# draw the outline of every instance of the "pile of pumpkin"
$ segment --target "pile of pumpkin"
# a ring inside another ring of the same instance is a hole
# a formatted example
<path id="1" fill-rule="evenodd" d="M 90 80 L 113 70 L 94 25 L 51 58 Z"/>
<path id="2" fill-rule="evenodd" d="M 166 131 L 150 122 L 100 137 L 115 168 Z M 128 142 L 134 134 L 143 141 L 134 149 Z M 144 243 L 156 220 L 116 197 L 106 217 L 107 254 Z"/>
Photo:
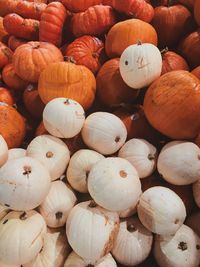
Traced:
<path id="1" fill-rule="evenodd" d="M 0 267 L 114 267 L 118 266 L 163 267 L 199 267 L 200 261 L 200 75 L 200 0 L 63 0 L 59 1 L 43 0 L 0 0 L 0 187 Z"/>

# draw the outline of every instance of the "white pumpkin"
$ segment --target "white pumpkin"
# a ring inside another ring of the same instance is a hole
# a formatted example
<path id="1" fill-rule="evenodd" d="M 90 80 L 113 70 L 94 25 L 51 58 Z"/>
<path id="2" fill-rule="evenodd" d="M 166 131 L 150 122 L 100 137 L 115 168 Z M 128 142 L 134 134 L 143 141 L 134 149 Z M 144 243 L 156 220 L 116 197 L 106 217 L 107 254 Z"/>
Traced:
<path id="1" fill-rule="evenodd" d="M 123 211 L 130 208 L 134 208 L 137 204 L 140 196 L 142 192 L 141 189 L 141 183 L 139 179 L 138 174 L 136 170 L 127 160 L 120 158 L 109 157 L 109 158 L 103 159 L 96 163 L 91 170 L 88 177 L 88 189 L 90 194 L 96 203 L 106 209 L 113 211 Z"/>
<path id="2" fill-rule="evenodd" d="M 47 104 L 44 109 L 43 114 L 43 120 L 44 126 L 48 132 L 52 135 L 56 137 L 65 138 L 70 138 L 76 136 L 81 130 L 83 126 L 85 119 L 85 114 L 83 109 L 81 105 L 77 102 L 71 99 L 61 98 L 56 98 L 47 103 Z"/>
<path id="3" fill-rule="evenodd" d="M 200 148 L 195 144 L 191 142 L 177 141 L 173 141 L 165 145 L 161 151 L 158 158 L 158 163 L 157 165 L 158 171 L 166 181 L 172 184 L 179 185 L 184 185 L 191 184 L 200 179 Z"/>
<path id="4" fill-rule="evenodd" d="M 27 156 L 26 155 L 26 150 L 21 148 L 11 148 L 13 149 L 9 149 L 8 152 L 8 160 L 15 159 L 23 157 Z"/>
<path id="5" fill-rule="evenodd" d="M 47 233 L 45 234 L 44 239 L 43 246 L 40 252 L 34 260 L 22 266 L 25 267 L 63 267 L 65 261 L 71 250 L 71 249 L 68 243 L 66 235 L 64 229 L 53 230 L 51 229 L 47 229 Z"/>
<path id="6" fill-rule="evenodd" d="M 0 259 L 4 262 L 8 264 L 18 265 L 22 265 L 27 263 L 34 259 L 37 256 L 43 245 L 43 239 L 46 232 L 46 224 L 42 216 L 34 210 L 26 212 L 17 212 L 13 211 L 7 214 L 0 222 Z"/>
<path id="7" fill-rule="evenodd" d="M 199 236 L 200 238 L 200 211 L 196 211 L 198 212 L 193 213 L 188 217 L 187 218 L 185 224 L 191 228 L 192 228 L 194 232 L 196 232 Z"/>
<path id="8" fill-rule="evenodd" d="M 152 44 L 146 43 L 143 44 L 139 43 L 130 46 L 125 49 L 122 54 L 120 60 L 120 72 L 123 79 L 126 84 L 131 87 L 135 89 L 139 89 L 148 86 L 161 75 L 162 65 L 162 57 L 160 52 L 158 48 Z"/>
<path id="9" fill-rule="evenodd" d="M 90 265 L 90 261 L 85 260 L 83 259 L 74 252 L 72 252 L 67 259 L 64 265 L 64 267 L 89 267 L 87 266 L 92 267 L 90 266 L 97 267 L 117 267 L 117 265 L 114 259 L 111 254 L 107 254 L 106 256 L 102 258 L 93 265 Z"/>
<path id="10" fill-rule="evenodd" d="M 126 218 L 131 216 L 135 214 L 136 212 L 137 214 L 137 208 L 134 204 L 133 207 L 130 208 L 123 211 L 118 212 L 120 218 Z"/>
<path id="11" fill-rule="evenodd" d="M 1 134 L 0 136 L 0 167 L 4 165 L 6 162 L 8 158 L 8 148 L 7 144 L 5 140 L 2 136 Z"/>
<path id="12" fill-rule="evenodd" d="M 134 138 L 125 143 L 120 150 L 118 156 L 126 159 L 134 166 L 138 173 L 140 179 L 141 178 L 145 178 L 151 175 L 154 171 L 156 167 L 157 153 L 157 149 L 151 144 L 147 141 L 143 139 L 138 139 Z"/>
<path id="13" fill-rule="evenodd" d="M 126 128 L 124 124 L 118 117 L 113 114 L 106 112 L 95 112 L 87 117 L 84 124 L 82 131 L 82 136 L 83 140 L 87 146 L 93 149 L 102 154 L 107 155 L 112 154 L 118 151 L 125 142 L 127 137 L 127 132 Z"/>
<path id="14" fill-rule="evenodd" d="M 48 226 L 54 228 L 60 227 L 65 225 L 68 216 L 70 211 L 75 204 L 77 200 L 75 195 L 73 191 L 68 187 L 67 187 L 65 183 L 61 181 L 55 181 L 51 183 L 51 187 L 49 192 L 48 194 L 42 203 L 39 207 L 39 212 L 41 213 L 45 220 Z"/>
<path id="15" fill-rule="evenodd" d="M 28 157 L 24 157 L 22 158 L 8 160 L 4 166 L 0 170 L 0 203 L 3 205 L 8 207 L 13 210 L 21 210 L 25 211 L 28 210 L 33 209 L 40 205 L 47 195 L 49 191 L 50 187 L 50 176 L 48 171 L 40 162 L 35 159 Z"/>
<path id="16" fill-rule="evenodd" d="M 200 178 L 198 181 L 193 184 L 193 195 L 196 203 L 199 208 L 200 208 Z"/>
<path id="17" fill-rule="evenodd" d="M 141 195 L 137 208 L 139 218 L 143 225 L 149 230 L 154 233 L 162 235 L 170 235 L 174 234 L 180 227 L 183 223 L 186 217 L 186 209 L 184 204 L 181 198 L 173 191 L 165 187 L 160 186 L 156 186 L 148 189 Z"/>
<path id="18" fill-rule="evenodd" d="M 21 265 L 13 265 L 7 264 L 3 262 L 0 260 L 0 267 L 21 267 Z"/>
<path id="19" fill-rule="evenodd" d="M 92 201 L 87 201 L 78 204 L 72 209 L 68 217 L 66 225 L 66 231 L 69 243 L 74 251 L 81 257 L 85 260 L 89 260 L 90 264 L 94 264 L 101 258 L 110 252 L 113 246 L 119 227 L 119 218 L 118 214 L 114 212 L 110 212 L 98 206 Z"/>
<path id="20" fill-rule="evenodd" d="M 0 205 L 0 221 L 4 216 L 5 218 L 6 214 L 7 214 L 11 211 L 10 210 L 8 207 Z"/>
<path id="21" fill-rule="evenodd" d="M 199 267 L 200 263 L 200 239 L 196 233 L 192 229 L 185 225 L 182 225 L 178 230 L 173 236 L 156 236 L 155 240 L 154 251 L 154 256 L 160 267 Z"/>
<path id="22" fill-rule="evenodd" d="M 78 151 L 71 157 L 67 171 L 67 179 L 69 183 L 73 188 L 74 189 L 82 193 L 87 193 L 88 191 L 87 181 L 89 173 L 93 165 L 99 161 L 100 160 L 104 158 L 104 156 L 97 152 L 92 150 L 86 149 L 82 149 Z"/>
<path id="23" fill-rule="evenodd" d="M 65 171 L 70 158 L 70 154 L 69 150 L 67 146 L 63 141 L 56 137 L 49 135 L 40 135 L 42 136 L 38 136 L 31 141 L 27 148 L 27 156 L 29 156 L 38 160 L 48 169 L 51 176 L 51 181 L 58 179 Z"/>
<path id="24" fill-rule="evenodd" d="M 151 232 L 146 229 L 141 223 L 137 217 L 131 217 L 121 222 L 119 232 L 113 248 L 112 253 L 116 260 L 120 263 L 127 266 L 134 266 L 139 264 L 145 260 L 148 256 L 150 253 L 152 245 L 153 240 L 153 236 Z"/>

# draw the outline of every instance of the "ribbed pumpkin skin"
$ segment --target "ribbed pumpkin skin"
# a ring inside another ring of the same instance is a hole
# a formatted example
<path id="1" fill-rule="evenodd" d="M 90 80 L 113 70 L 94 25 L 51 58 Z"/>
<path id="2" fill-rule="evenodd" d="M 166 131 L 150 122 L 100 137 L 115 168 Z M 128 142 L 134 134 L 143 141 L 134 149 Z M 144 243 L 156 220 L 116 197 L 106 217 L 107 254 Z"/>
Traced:
<path id="1" fill-rule="evenodd" d="M 6 31 L 3 25 L 3 17 L 0 17 L 0 42 L 2 42 L 6 43 L 9 37 L 8 33 Z"/>
<path id="2" fill-rule="evenodd" d="M 45 104 L 51 100 L 58 97 L 64 97 L 72 99 L 78 102 L 84 109 L 88 109 L 92 104 L 94 100 L 95 96 L 96 86 L 96 81 L 94 76 L 90 70 L 84 66 L 81 66 L 66 62 L 61 62 L 59 63 L 51 64 L 41 73 L 38 85 L 38 91 L 40 96 L 42 100 Z"/>
<path id="3" fill-rule="evenodd" d="M 57 46 L 61 46 L 62 37 L 62 33 L 63 27 L 67 14 L 65 7 L 59 2 L 53 2 L 47 5 L 47 7 L 42 14 L 40 22 L 39 33 L 39 39 L 40 41 L 49 42 Z"/>
<path id="4" fill-rule="evenodd" d="M 86 11 L 88 8 L 92 6 L 101 4 L 102 0 L 61 0 L 62 4 L 70 11 L 75 13 L 82 12 Z"/>
<path id="5" fill-rule="evenodd" d="M 6 65 L 11 62 L 13 54 L 13 53 L 6 45 L 1 42 L 0 43 L 0 70 Z"/>
<path id="6" fill-rule="evenodd" d="M 17 47 L 23 44 L 27 43 L 27 41 L 23 39 L 15 37 L 14 35 L 11 35 L 8 40 L 8 47 L 13 51 L 14 51 L 18 48 Z"/>
<path id="7" fill-rule="evenodd" d="M 14 103 L 14 99 L 12 95 L 9 90 L 3 87 L 0 87 L 0 102 L 2 102 L 12 106 Z"/>
<path id="8" fill-rule="evenodd" d="M 200 1 L 198 0 L 196 0 L 194 6 L 194 16 L 196 21 L 199 26 L 200 26 Z"/>
<path id="9" fill-rule="evenodd" d="M 15 108 L 12 107 L 5 104 L 0 104 L 0 133 L 4 138 L 8 145 L 9 149 L 19 147 L 23 141 L 26 131 L 26 127 L 24 118 L 17 112 Z"/>
<path id="10" fill-rule="evenodd" d="M 63 61 L 63 57 L 62 54 L 58 48 L 52 44 L 44 42 L 28 42 L 28 43 L 20 46 L 16 49 L 13 58 L 14 69 L 15 71 L 23 80 L 31 82 L 37 82 L 39 78 L 41 72 L 51 63 Z"/>
<path id="11" fill-rule="evenodd" d="M 197 67 L 191 71 L 192 74 L 196 76 L 196 77 L 200 79 L 200 66 Z"/>
<path id="12" fill-rule="evenodd" d="M 104 46 L 103 42 L 99 39 L 95 37 L 91 36 L 83 36 L 78 38 L 68 46 L 64 54 L 64 56 L 66 56 L 73 61 L 78 65 L 83 65 L 90 69 L 94 74 L 99 70 L 103 62 L 105 61 Z"/>
<path id="13" fill-rule="evenodd" d="M 114 25 L 116 21 L 114 12 L 111 6 L 96 5 L 87 9 L 85 12 L 78 13 L 73 15 L 71 22 L 71 27 L 73 34 L 77 37 L 85 35 L 93 35 L 98 36 L 105 33 Z"/>
<path id="14" fill-rule="evenodd" d="M 162 76 L 149 87 L 145 96 L 144 103 L 144 111 L 147 118 L 151 125 L 156 129 L 170 138 L 179 140 L 184 139 L 191 139 L 196 137 L 199 131 L 200 125 L 200 80 L 190 73 L 189 72 L 180 70 L 181 71 L 174 71 L 167 73 Z"/>
<path id="15" fill-rule="evenodd" d="M 116 57 L 120 57 L 123 51 L 129 46 L 133 44 L 136 44 L 139 40 L 143 43 L 149 43 L 153 44 L 157 46 L 157 41 L 158 39 L 157 34 L 155 30 L 150 24 L 140 20 L 136 19 L 129 19 L 131 20 L 126 20 L 118 23 L 114 25 L 108 33 L 106 40 L 105 46 L 107 55 L 112 58 Z"/>

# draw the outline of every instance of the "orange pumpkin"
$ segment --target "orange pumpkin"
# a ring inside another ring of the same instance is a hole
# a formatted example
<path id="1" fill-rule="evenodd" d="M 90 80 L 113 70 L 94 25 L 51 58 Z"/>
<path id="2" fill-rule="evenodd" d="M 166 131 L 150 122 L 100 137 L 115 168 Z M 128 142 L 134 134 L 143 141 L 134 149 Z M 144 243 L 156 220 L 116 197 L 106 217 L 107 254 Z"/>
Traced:
<path id="1" fill-rule="evenodd" d="M 47 130 L 45 129 L 43 121 L 41 121 L 41 122 L 36 129 L 35 134 L 35 136 L 41 136 L 39 135 L 49 134 Z"/>
<path id="2" fill-rule="evenodd" d="M 10 88 L 16 90 L 24 90 L 25 88 L 28 84 L 27 82 L 23 80 L 15 73 L 13 64 L 11 63 L 9 64 L 8 64 L 3 68 L 2 75 L 3 80 L 6 85 Z"/>
<path id="3" fill-rule="evenodd" d="M 7 43 L 9 36 L 3 25 L 3 17 L 0 17 L 0 41 L 4 43 Z"/>
<path id="4" fill-rule="evenodd" d="M 8 89 L 4 88 L 5 87 L 0 87 L 0 102 L 2 102 L 12 106 L 14 104 L 14 100 L 13 96 Z"/>
<path id="5" fill-rule="evenodd" d="M 0 43 L 0 69 L 1 69 L 6 65 L 11 62 L 13 53 L 6 45 L 1 42 Z"/>
<path id="6" fill-rule="evenodd" d="M 194 6 L 194 16 L 196 21 L 199 26 L 200 26 L 200 1 L 198 0 L 196 0 Z"/>
<path id="7" fill-rule="evenodd" d="M 142 43 L 150 43 L 156 45 L 157 45 L 157 34 L 155 30 L 150 24 L 145 22 L 138 19 L 130 19 L 118 23 L 113 26 L 106 37 L 106 41 L 105 46 L 107 55 L 112 58 L 115 57 L 120 57 L 123 51 L 130 45 L 138 43 L 139 39 Z"/>
<path id="8" fill-rule="evenodd" d="M 97 81 L 97 97 L 100 102 L 104 105 L 109 107 L 113 106 L 117 106 L 123 103 L 130 103 L 134 101 L 138 95 L 139 94 L 139 90 L 134 90 L 127 85 L 125 83 L 122 78 L 120 74 L 119 67 L 119 58 L 115 58 L 108 61 L 103 65 L 98 73 L 96 81 Z"/>
<path id="9" fill-rule="evenodd" d="M 115 14 L 111 6 L 97 5 L 89 8 L 84 12 L 74 14 L 71 21 L 71 25 L 72 33 L 77 37 L 85 35 L 93 35 L 97 36 L 101 35 L 105 33 L 114 25 L 116 21 Z"/>
<path id="10" fill-rule="evenodd" d="M 28 43 L 20 46 L 16 49 L 14 53 L 13 58 L 14 69 L 18 76 L 24 80 L 26 81 L 33 82 L 33 83 L 38 81 L 41 72 L 51 63 L 63 61 L 63 57 L 61 52 L 57 47 L 52 44 L 44 42 L 28 42 Z"/>
<path id="11" fill-rule="evenodd" d="M 174 71 L 166 73 L 157 80 L 149 87 L 145 96 L 144 103 L 144 108 L 145 114 L 148 120 L 153 127 L 162 133 L 169 137 L 173 139 L 191 139 L 197 136 L 200 126 L 200 80 L 190 73 L 186 71 L 181 70 L 179 71 Z"/>
<path id="12" fill-rule="evenodd" d="M 26 131 L 26 127 L 24 118 L 22 117 L 20 113 L 18 113 L 16 109 L 4 103 L 0 103 L 0 134 L 3 136 L 7 143 L 9 148 L 15 148 L 19 147 L 22 143 L 24 139 Z"/>
<path id="13" fill-rule="evenodd" d="M 37 86 L 35 85 L 30 84 L 25 90 L 23 94 L 23 101 L 26 108 L 31 115 L 36 118 L 41 118 L 42 116 L 43 111 L 45 106 L 38 94 Z"/>
<path id="14" fill-rule="evenodd" d="M 196 76 L 196 77 L 200 79 L 200 66 L 197 67 L 191 71 L 192 74 Z"/>
<path id="15" fill-rule="evenodd" d="M 17 47 L 23 44 L 27 43 L 27 40 L 26 40 L 19 38 L 18 38 L 13 35 L 11 35 L 8 40 L 8 47 L 13 51 L 15 51 Z"/>
<path id="16" fill-rule="evenodd" d="M 61 0 L 61 1 L 66 8 L 70 11 L 75 13 L 82 12 L 86 11 L 88 8 L 92 6 L 101 4 L 102 0 L 74 0 L 76 1 L 72 0 Z"/>
<path id="17" fill-rule="evenodd" d="M 72 138 L 65 139 L 63 140 L 67 146 L 70 152 L 70 156 L 71 156 L 76 152 L 81 149 L 83 149 L 87 148 L 83 141 L 81 134 L 80 132 L 79 134 Z"/>
<path id="18" fill-rule="evenodd" d="M 57 63 L 51 64 L 41 73 L 38 86 L 38 91 L 40 96 L 42 100 L 45 104 L 51 100 L 58 97 L 64 97 L 74 99 L 82 105 L 84 109 L 88 109 L 92 104 L 94 100 L 95 96 L 96 86 L 96 81 L 94 76 L 92 72 L 87 68 L 85 66 L 77 65 L 67 62 L 61 62 Z"/>

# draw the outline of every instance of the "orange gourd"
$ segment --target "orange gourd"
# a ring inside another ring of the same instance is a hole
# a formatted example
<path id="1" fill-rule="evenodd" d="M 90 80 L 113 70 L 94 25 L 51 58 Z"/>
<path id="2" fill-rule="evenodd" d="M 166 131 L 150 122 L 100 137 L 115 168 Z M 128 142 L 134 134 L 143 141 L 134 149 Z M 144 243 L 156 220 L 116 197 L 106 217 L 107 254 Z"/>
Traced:
<path id="1" fill-rule="evenodd" d="M 6 45 L 1 42 L 0 43 L 0 70 L 6 65 L 11 62 L 13 53 Z"/>
<path id="2" fill-rule="evenodd" d="M 13 35 L 11 35 L 8 40 L 8 47 L 13 51 L 15 51 L 17 48 L 18 47 L 23 44 L 27 43 L 27 40 L 26 40 L 19 38 L 18 38 Z"/>
<path id="3" fill-rule="evenodd" d="M 75 13 L 82 12 L 86 11 L 88 8 L 92 6 L 101 4 L 102 0 L 75 0 L 77 1 L 71 0 L 61 0 L 62 4 L 70 11 Z"/>
<path id="4" fill-rule="evenodd" d="M 11 106 L 14 104 L 14 100 L 13 96 L 9 90 L 3 87 L 0 87 L 0 102 L 6 103 L 7 104 Z"/>
<path id="5" fill-rule="evenodd" d="M 4 27 L 3 22 L 3 17 L 0 17 L 0 42 L 7 43 L 9 36 L 7 32 Z"/>
<path id="6" fill-rule="evenodd" d="M 200 26 L 200 1 L 198 0 L 196 0 L 194 4 L 194 16 L 196 21 L 199 26 Z"/>
<path id="7" fill-rule="evenodd" d="M 191 71 L 192 74 L 196 76 L 196 77 L 200 79 L 200 66 L 197 67 Z"/>

